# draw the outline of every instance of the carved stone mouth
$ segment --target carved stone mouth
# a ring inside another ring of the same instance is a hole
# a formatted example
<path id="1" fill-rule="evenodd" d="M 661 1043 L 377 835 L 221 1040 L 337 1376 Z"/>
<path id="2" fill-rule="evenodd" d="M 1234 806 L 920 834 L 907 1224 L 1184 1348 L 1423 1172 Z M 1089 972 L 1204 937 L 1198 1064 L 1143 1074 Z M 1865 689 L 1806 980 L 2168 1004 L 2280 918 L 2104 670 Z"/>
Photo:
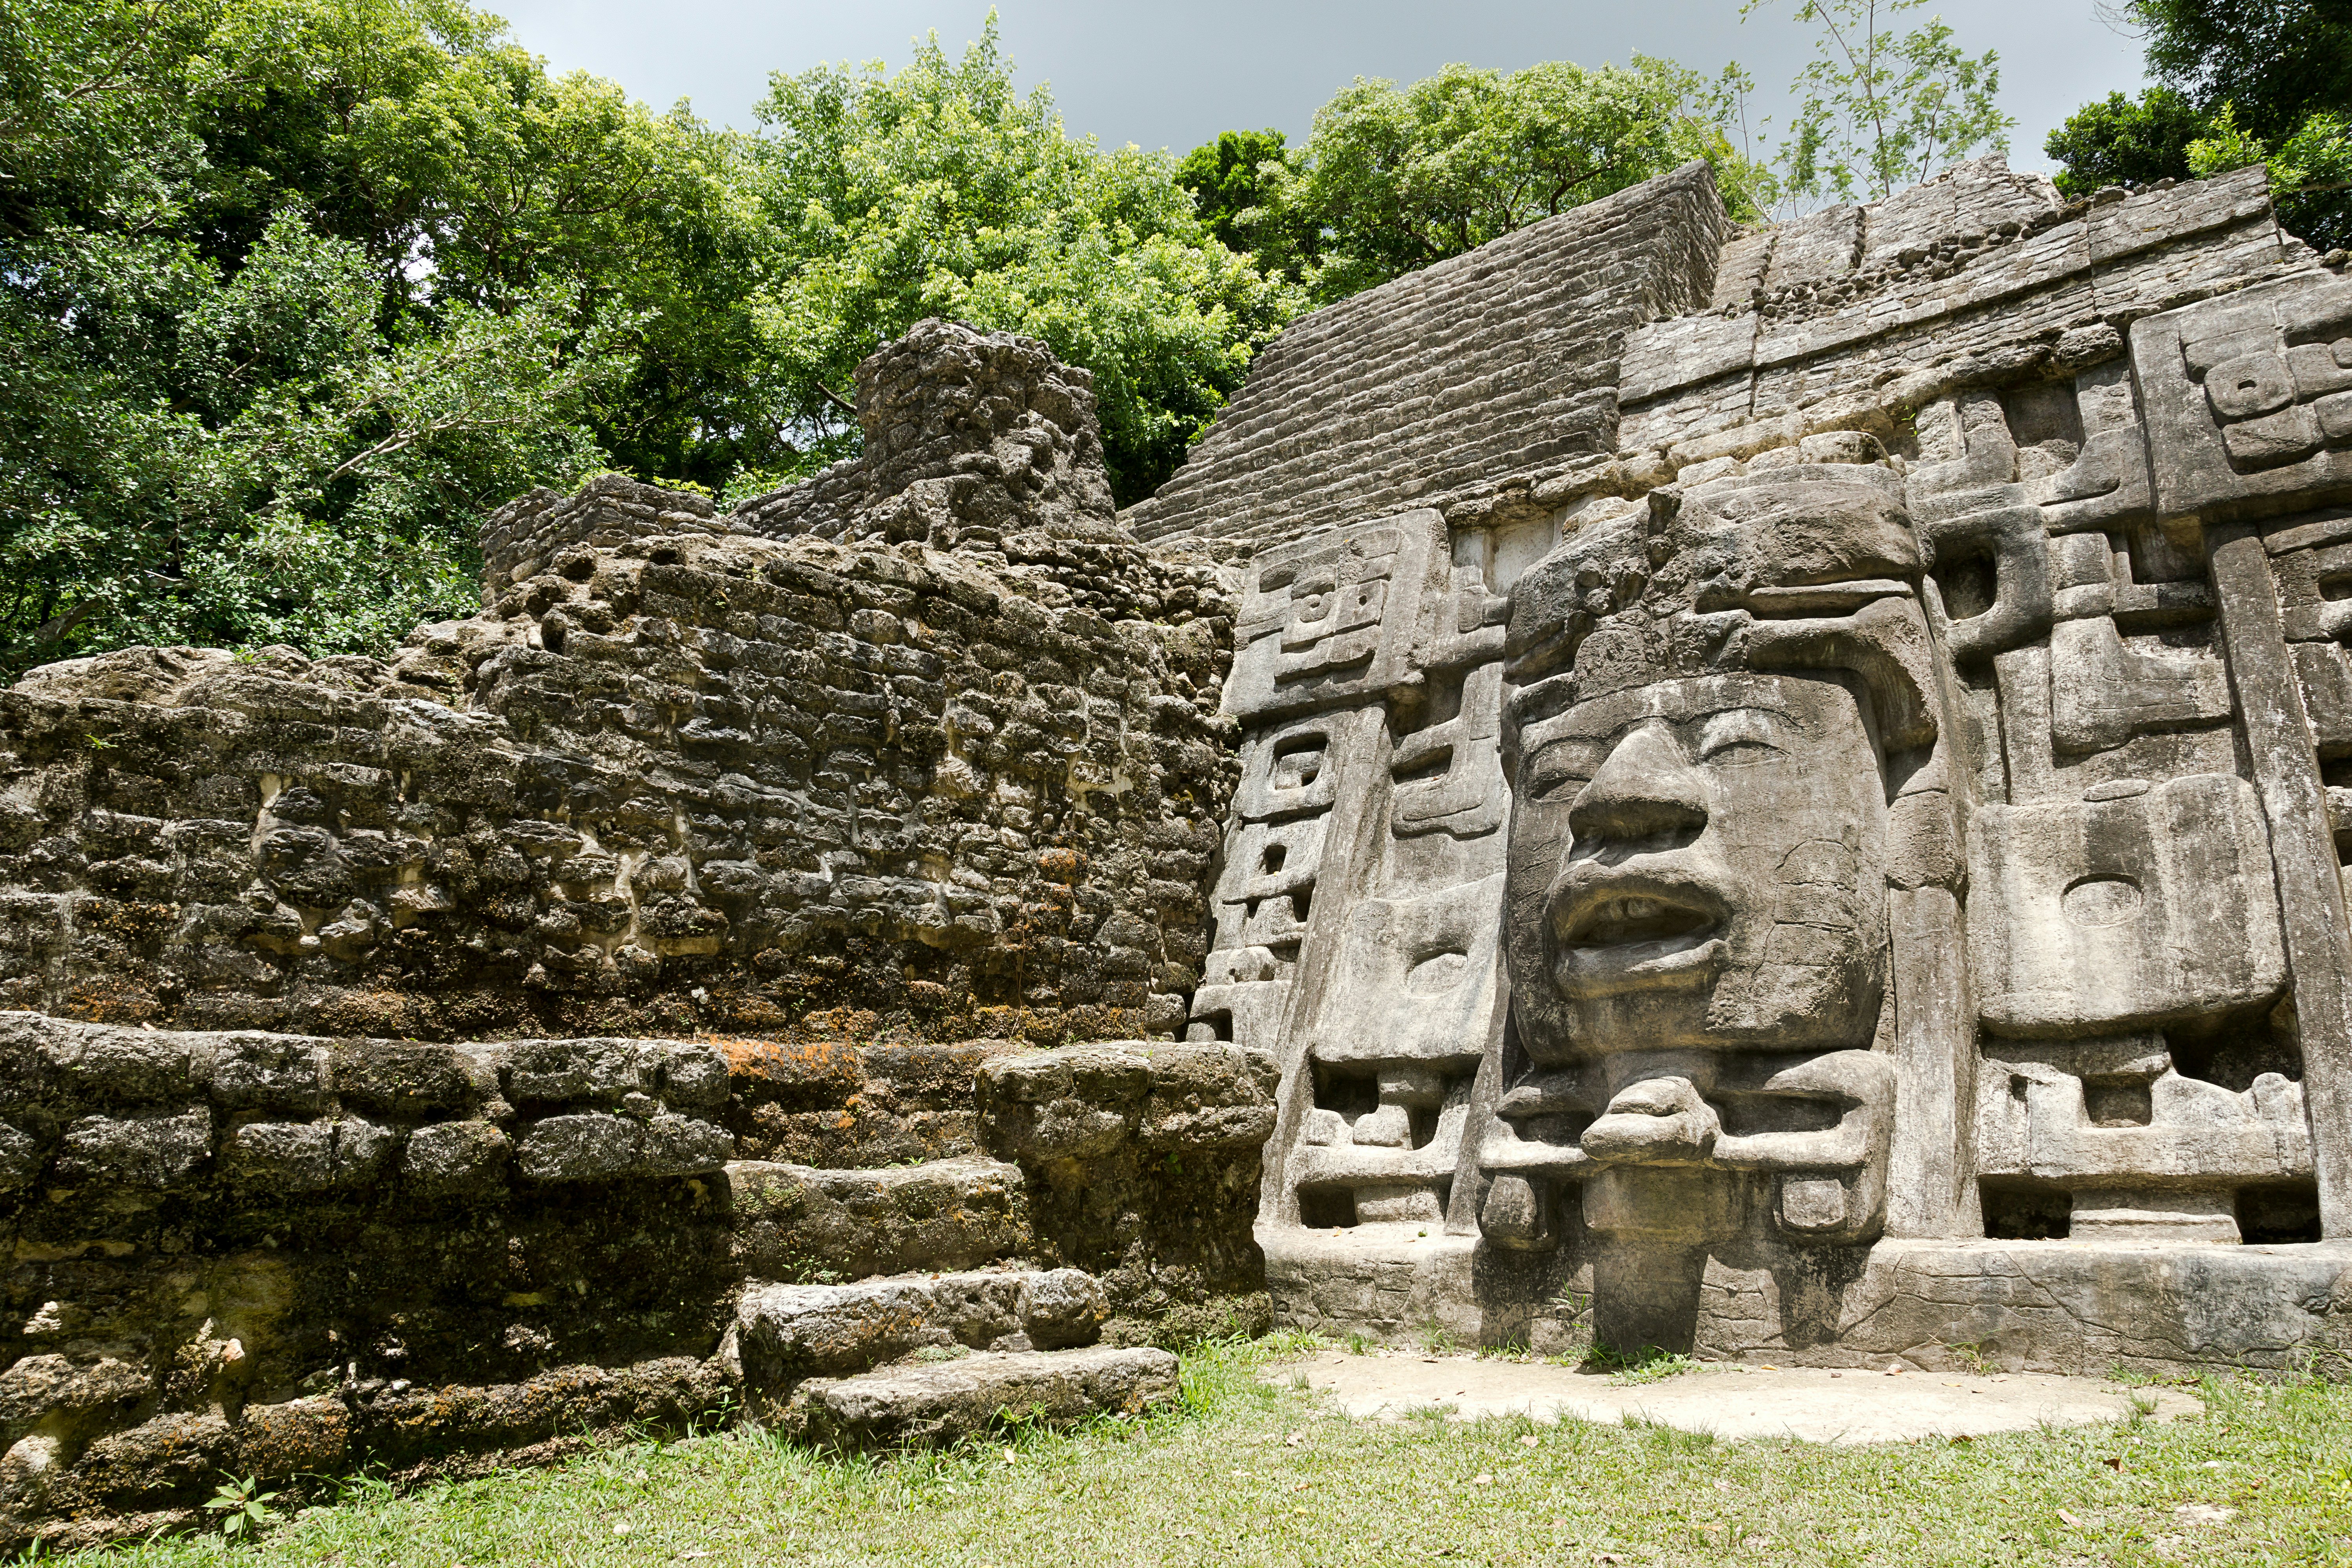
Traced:
<path id="1" fill-rule="evenodd" d="M 1699 878 L 1662 869 L 1595 868 L 1573 882 L 1556 909 L 1557 981 L 1570 996 L 1592 999 L 1626 990 L 1701 984 L 1718 970 L 1727 952 L 1723 933 L 1731 911 L 1726 895 Z"/>
<path id="2" fill-rule="evenodd" d="M 1566 935 L 1566 943 L 1572 950 L 1612 948 L 1703 937 L 1721 923 L 1714 911 L 1693 901 L 1646 894 L 1629 894 L 1607 898 L 1593 904 L 1573 920 Z"/>

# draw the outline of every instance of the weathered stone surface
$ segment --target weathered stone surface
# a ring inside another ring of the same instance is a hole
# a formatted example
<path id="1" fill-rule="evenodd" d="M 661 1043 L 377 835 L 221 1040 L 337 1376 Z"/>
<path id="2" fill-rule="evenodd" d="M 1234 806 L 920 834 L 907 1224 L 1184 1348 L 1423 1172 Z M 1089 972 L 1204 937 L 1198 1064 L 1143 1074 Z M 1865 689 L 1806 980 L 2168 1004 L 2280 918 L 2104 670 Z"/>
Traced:
<path id="1" fill-rule="evenodd" d="M 999 1350 L 1056 1349 L 1093 1342 L 1110 1312 L 1099 1284 L 1078 1269 L 1039 1272 L 1006 1270 L 871 1279 L 850 1285 L 763 1284 L 747 1288 L 736 1310 L 734 1348 L 748 1389 L 763 1395 L 782 1395 L 806 1376 L 863 1372 L 919 1349 L 954 1345 Z"/>
<path id="2" fill-rule="evenodd" d="M 36 669 L 1 695 L 0 1005 L 131 1024 L 446 1039 L 721 1031 L 808 1039 L 1129 1037 L 1174 1030 L 1198 972 L 1202 899 L 1234 770 L 1216 708 L 1230 656 L 1230 607 L 1211 565 L 1146 552 L 1111 521 L 1090 392 L 1036 342 L 930 321 L 860 372 L 876 428 L 866 502 L 824 527 L 790 511 L 793 491 L 719 520 L 702 502 L 613 478 L 491 521 L 483 612 L 419 630 L 391 661 L 140 648 Z M 374 1110 L 421 1109 L 460 1069 L 409 1057 L 414 1081 L 377 1085 Z"/>
<path id="3" fill-rule="evenodd" d="M 773 1279 L 830 1275 L 851 1278 L 922 1270 L 959 1270 L 1034 1251 L 1021 1168 L 983 1156 L 968 1155 L 928 1163 L 871 1170 L 832 1170 L 748 1161 L 730 1163 L 726 1172 L 744 1270 L 750 1277 Z"/>
<path id="4" fill-rule="evenodd" d="M 1418 452 L 1406 419 L 1378 456 L 1329 437 L 1346 416 L 1451 371 L 1467 384 L 1512 353 L 1471 338 L 1447 367 L 1367 350 L 1479 301 L 1542 312 L 1536 237 L 1299 323 L 1157 500 L 1130 513 L 1143 527 L 1223 540 L 1239 591 L 1225 711 L 1240 725 L 1240 770 L 1188 1037 L 1268 1049 L 1282 1069 L 1256 1226 L 1283 1321 L 1408 1337 L 1428 1324 L 1490 1342 L 1836 1347 L 1865 1332 L 1860 1284 L 1901 1237 L 2012 1247 L 2307 1246 L 2341 1230 L 2351 936 L 2338 884 L 2352 802 L 2352 530 L 2326 422 L 2340 391 L 2344 282 L 2273 222 L 2257 173 L 2074 204 L 1990 157 L 1881 202 L 1746 235 L 1681 218 L 1685 235 L 1724 236 L 1706 285 L 1628 321 L 1583 385 L 1611 393 L 1612 451 L 1493 453 L 1475 418 L 1450 448 L 1485 460 L 1475 481 Z M 1037 1160 L 1097 1158 L 1122 1135 L 1099 1101 L 1038 1091 L 1013 1122 Z M 2245 1289 L 2294 1291 L 2284 1250 L 2246 1254 Z M 2137 1333 L 2178 1339 L 2199 1307 L 2150 1298 Z M 1664 255 L 1660 229 L 1618 234 L 1626 277 Z M 1666 212 L 1666 181 L 1618 214 Z M 2225 1353 L 2189 1334 L 2178 1359 Z"/>
<path id="5" fill-rule="evenodd" d="M 1618 446 L 1617 343 L 1641 323 L 1698 306 L 1708 297 L 1717 249 L 1728 228 L 1707 169 L 1698 164 L 1532 226 L 1471 254 L 1436 264 L 1296 321 L 1256 359 L 1250 380 L 1158 495 L 1124 514 L 1139 536 L 1274 544 L 1475 488 L 1499 475 L 1607 456 Z"/>
<path id="6" fill-rule="evenodd" d="M 1027 1206 L 1039 1255 L 1098 1276 L 1122 1322 L 1122 1334 L 1148 1334 L 1150 1321 L 1179 1307 L 1250 1298 L 1262 1289 L 1263 1263 L 1251 1229 L 1261 1176 L 1260 1147 L 1274 1128 L 1278 1073 L 1268 1052 L 1233 1045 L 1133 1041 L 992 1057 L 982 1067 L 975 1086 L 982 1141 L 989 1152 L 1020 1165 L 1028 1182 Z"/>
<path id="7" fill-rule="evenodd" d="M 1994 157 L 1874 204 L 1738 233 L 1694 165 L 1294 323 L 1162 494 L 1129 514 L 1156 552 L 1112 519 L 1088 383 L 1031 341 L 928 321 L 860 367 L 861 458 L 730 513 L 619 478 L 520 500 L 488 523 L 481 614 L 420 631 L 392 660 L 136 648 L 33 671 L 0 697 L 0 1190 L 9 1196 L 0 1541 L 83 1542 L 186 1520 L 213 1479 L 555 1450 L 572 1429 L 686 1417 L 743 1393 L 837 1447 L 946 1441 L 1033 1404 L 1055 1421 L 1171 1394 L 1166 1360 L 1090 1350 L 1279 1319 L 1314 1329 L 1573 1348 L 1588 1339 L 1808 1363 L 1970 1353 L 2052 1371 L 2341 1357 L 2352 1184 L 2352 542 L 2347 283 L 2274 223 L 2263 170 L 2071 203 Z"/>
<path id="8" fill-rule="evenodd" d="M 1272 1073 L 1243 1054 L 1150 1041 L 1113 1050 L 1160 1067 L 1063 1083 L 1060 1102 L 1098 1093 L 1118 1137 L 1084 1163 L 1008 1163 L 977 1074 L 1036 1042 L 1172 1034 L 1197 978 L 1220 817 L 1236 773 L 1220 703 L 1233 626 L 1227 589 L 1208 561 L 1147 552 L 1114 521 L 1088 381 L 1034 341 L 930 321 L 860 367 L 866 457 L 734 513 L 615 476 L 520 500 L 487 522 L 481 615 L 420 630 L 393 659 L 139 648 L 37 669 L 0 696 L 0 1187 L 13 1203 L 0 1303 L 16 1347 L 0 1363 L 0 1545 L 88 1543 L 190 1522 L 223 1468 L 280 1479 L 386 1463 L 419 1475 L 561 1451 L 622 1426 L 703 1420 L 742 1395 L 740 1347 L 778 1385 L 913 1348 L 1052 1349 L 1209 1331 L 1264 1314 L 1248 1201 L 1272 1113 Z M 745 1279 L 835 1280 L 908 1271 L 920 1282 L 826 1292 Z"/>
<path id="9" fill-rule="evenodd" d="M 815 1445 L 842 1449 L 945 1446 L 1010 1419 L 1063 1426 L 1098 1414 L 1135 1415 L 1181 1398 L 1177 1358 L 1160 1349 L 1100 1349 L 981 1356 L 841 1381 L 814 1380 L 802 1385 L 783 1420 L 788 1429 Z"/>

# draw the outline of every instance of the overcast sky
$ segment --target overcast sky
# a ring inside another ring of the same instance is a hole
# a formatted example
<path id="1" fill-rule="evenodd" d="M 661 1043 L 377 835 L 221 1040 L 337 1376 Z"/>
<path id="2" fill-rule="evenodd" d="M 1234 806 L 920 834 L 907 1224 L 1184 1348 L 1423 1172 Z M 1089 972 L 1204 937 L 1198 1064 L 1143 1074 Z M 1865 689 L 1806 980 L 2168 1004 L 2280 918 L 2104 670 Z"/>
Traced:
<path id="1" fill-rule="evenodd" d="M 1743 25 L 1738 0 L 1196 0 L 1144 6 L 1103 0 L 998 0 L 1001 37 L 1025 86 L 1046 80 L 1071 132 L 1182 152 L 1225 129 L 1273 125 L 1302 139 L 1316 108 L 1358 75 L 1412 80 L 1452 60 L 1509 70 L 1543 59 L 1622 63 L 1633 51 L 1668 57 L 1711 73 L 1733 58 L 1745 63 L 1775 101 L 1759 110 L 1786 119 L 1785 86 L 1810 53 L 1810 34 L 1791 20 L 1798 0 L 1776 0 Z M 979 34 L 988 0 L 481 0 L 509 18 L 520 41 L 560 69 L 581 68 L 619 80 L 633 95 L 664 107 L 685 96 L 710 121 L 747 126 L 771 71 L 796 72 L 823 62 L 908 59 L 911 40 L 934 28 L 952 50 Z M 1939 7 L 1969 52 L 2000 51 L 2003 106 L 2020 121 L 2011 153 L 2015 167 L 2048 167 L 2040 149 L 2046 133 L 2086 99 L 2142 82 L 2140 47 L 2098 19 L 2094 0 L 1949 0 Z M 1899 18 L 1906 29 L 1929 13 Z"/>

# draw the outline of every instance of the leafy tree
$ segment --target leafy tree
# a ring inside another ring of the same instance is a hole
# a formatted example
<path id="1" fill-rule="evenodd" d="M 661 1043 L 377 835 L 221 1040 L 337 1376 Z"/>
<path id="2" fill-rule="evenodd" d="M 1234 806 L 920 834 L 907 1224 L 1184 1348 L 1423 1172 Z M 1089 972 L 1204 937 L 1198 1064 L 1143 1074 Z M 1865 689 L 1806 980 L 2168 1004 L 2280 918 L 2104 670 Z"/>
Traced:
<path id="1" fill-rule="evenodd" d="M 2082 108 L 2047 138 L 2044 152 L 2062 165 L 2053 179 L 2063 195 L 2079 198 L 2105 186 L 2150 184 L 2163 179 L 2192 178 L 2187 148 L 2205 132 L 2206 116 L 2176 89 L 2159 86 L 2144 89 L 2136 101 L 2118 91 Z"/>
<path id="2" fill-rule="evenodd" d="M 1171 157 L 1068 138 L 1045 89 L 1016 93 L 992 16 L 982 39 L 953 61 L 932 37 L 903 69 L 824 68 L 774 79 L 760 116 L 769 132 L 753 145 L 753 189 L 772 234 L 771 282 L 757 299 L 757 322 L 789 426 L 839 450 L 852 438 L 844 388 L 857 360 L 927 315 L 1034 334 L 1094 374 L 1114 493 L 1123 503 L 1150 493 L 1242 379 L 1252 355 L 1302 303 L 1298 292 L 1215 241 L 1196 214 Z M 774 476 L 745 476 L 740 489 Z"/>
<path id="3" fill-rule="evenodd" d="M 2134 106 L 2118 97 L 2084 108 L 2050 139 L 2045 151 L 2064 163 L 2057 183 L 2071 195 L 2082 195 L 2103 184 L 2206 175 L 2256 163 L 2269 163 L 2282 222 L 2320 247 L 2352 245 L 2352 152 L 2347 152 L 2347 114 L 2352 114 L 2352 9 L 2338 0 L 2124 0 L 2114 16 L 2145 37 L 2148 68 L 2160 81 Z"/>
<path id="4" fill-rule="evenodd" d="M 553 85 L 485 18 L 441 0 L 0 0 L 6 137 L 0 140 L 0 671 L 129 642 L 297 642 L 317 653 L 385 647 L 418 619 L 469 605 L 479 513 L 538 479 L 566 480 L 606 463 L 598 427 L 618 427 L 614 395 L 645 361 L 663 260 L 692 254 L 646 224 L 600 237 L 595 203 L 566 200 L 556 139 L 530 113 L 540 103 L 611 105 L 586 79 Z M 627 171 L 625 137 L 583 135 L 573 161 Z M 540 227 L 494 266 L 497 221 Z M 542 184 L 498 185 L 499 152 Z"/>
<path id="5" fill-rule="evenodd" d="M 1753 173 L 1725 135 L 1731 89 L 1665 60 L 1635 56 L 1631 66 L 1587 69 L 1567 62 L 1542 63 L 1508 74 L 1456 64 L 1403 88 L 1386 80 L 1360 79 L 1318 109 L 1308 143 L 1295 163 L 1262 162 L 1256 166 L 1262 226 L 1271 221 L 1313 237 L 1322 260 L 1309 273 L 1318 300 L 1333 301 L 1700 158 L 1712 163 L 1736 208 L 1748 205 Z"/>
<path id="6" fill-rule="evenodd" d="M 1815 27 L 1815 56 L 1795 80 L 1801 103 L 1780 159 L 1780 196 L 1792 205 L 1885 198 L 1895 189 L 1919 182 L 1979 147 L 2005 152 L 2014 120 L 1997 108 L 2000 77 L 1997 51 L 1969 58 L 1955 45 L 1953 30 L 1938 16 L 1900 36 L 1881 23 L 1925 5 L 1925 0 L 1801 0 L 1793 19 Z M 1744 0 L 1742 21 L 1771 0 Z"/>
<path id="7" fill-rule="evenodd" d="M 1217 239 L 1234 250 L 1253 255 L 1262 268 L 1295 279 L 1319 258 L 1320 235 L 1312 225 L 1298 221 L 1279 205 L 1280 176 L 1297 173 L 1299 154 L 1287 147 L 1285 132 L 1272 130 L 1223 132 L 1215 141 L 1193 149 L 1178 167 L 1178 181 L 1194 195 L 1196 214 Z"/>
<path id="8" fill-rule="evenodd" d="M 2352 11 L 2339 0 L 2130 0 L 2120 7 L 2125 17 L 2144 33 L 2150 72 L 2211 112 L 2231 102 L 2247 131 L 2275 143 L 2293 134 L 2311 113 L 2352 107 Z"/>

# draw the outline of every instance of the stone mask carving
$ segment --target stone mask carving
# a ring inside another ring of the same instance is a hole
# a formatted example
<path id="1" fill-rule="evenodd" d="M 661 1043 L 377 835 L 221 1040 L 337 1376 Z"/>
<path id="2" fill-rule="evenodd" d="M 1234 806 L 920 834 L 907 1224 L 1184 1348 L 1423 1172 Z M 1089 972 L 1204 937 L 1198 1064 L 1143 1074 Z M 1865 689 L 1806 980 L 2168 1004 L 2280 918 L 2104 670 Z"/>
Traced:
<path id="1" fill-rule="evenodd" d="M 1520 732 L 1508 864 L 1509 959 L 1524 1044 L 1538 1062 L 1685 1047 L 1779 1050 L 1867 1045 L 1883 984 L 1886 801 L 1863 707 L 1843 681 L 1807 675 L 1738 671 L 1672 679 L 1580 702 Z"/>
<path id="2" fill-rule="evenodd" d="M 1528 574 L 1513 593 L 1506 752 L 1513 800 L 1506 887 L 1506 951 L 1517 1040 L 1533 1068 L 1499 1103 L 1484 1228 L 1505 1244 L 1548 1245 L 1549 1186 L 1580 1182 L 1585 1224 L 1604 1235 L 1685 1247 L 1744 1233 L 1759 1204 L 1796 1241 L 1862 1240 L 1881 1226 L 1894 1078 L 1874 1046 L 1888 984 L 1887 889 L 1916 845 L 1936 736 L 1916 550 L 1893 474 L 1853 468 L 1791 470 L 1715 492 L 1659 496 L 1646 515 L 1573 539 Z"/>

